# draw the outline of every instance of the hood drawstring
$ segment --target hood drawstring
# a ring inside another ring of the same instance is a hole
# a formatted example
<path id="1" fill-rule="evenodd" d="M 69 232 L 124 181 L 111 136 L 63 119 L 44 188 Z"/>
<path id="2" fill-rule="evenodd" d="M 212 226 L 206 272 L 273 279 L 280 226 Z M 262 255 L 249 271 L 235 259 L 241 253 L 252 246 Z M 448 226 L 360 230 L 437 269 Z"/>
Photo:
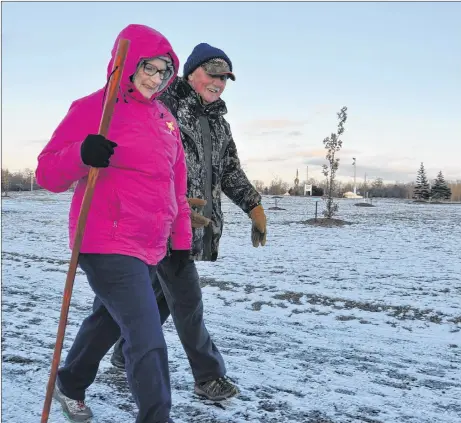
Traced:
<path id="1" fill-rule="evenodd" d="M 104 106 L 104 104 L 106 96 L 108 86 L 111 79 L 114 73 L 117 71 L 118 67 L 119 66 L 115 67 L 109 76 L 105 85 L 103 98 L 102 99 L 102 109 Z M 117 96 L 116 102 L 118 102 L 118 98 Z M 119 85 L 119 91 L 121 90 Z"/>

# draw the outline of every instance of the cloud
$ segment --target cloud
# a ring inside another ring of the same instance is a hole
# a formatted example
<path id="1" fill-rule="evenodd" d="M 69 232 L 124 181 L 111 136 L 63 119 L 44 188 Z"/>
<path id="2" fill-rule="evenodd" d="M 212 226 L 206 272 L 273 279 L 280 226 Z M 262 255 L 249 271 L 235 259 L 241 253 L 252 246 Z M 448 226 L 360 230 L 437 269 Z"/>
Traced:
<path id="1" fill-rule="evenodd" d="M 358 151 L 351 149 L 340 150 L 340 152 L 337 157 L 340 159 L 338 172 L 337 173 L 338 179 L 345 181 L 351 181 L 354 175 L 354 169 L 352 157 L 357 156 L 356 176 L 359 181 L 363 180 L 366 174 L 369 181 L 377 178 L 381 178 L 385 181 L 410 181 L 415 178 L 417 168 L 413 166 L 413 161 L 408 158 L 399 158 L 397 161 L 394 156 L 382 154 L 368 157 L 360 156 Z M 323 153 L 322 157 L 316 156 L 312 156 L 305 159 L 304 162 L 307 165 L 320 168 L 327 163 Z"/>
<path id="2" fill-rule="evenodd" d="M 254 163 L 262 163 L 266 162 L 277 163 L 283 163 L 289 161 L 298 161 L 304 157 L 308 158 L 315 157 L 320 157 L 325 155 L 325 151 L 321 149 L 316 149 L 312 150 L 306 150 L 288 151 L 284 151 L 280 153 L 276 153 L 254 156 L 256 157 L 251 157 L 245 160 L 245 163 L 249 164 Z M 322 159 L 324 163 L 326 159 Z"/>
<path id="3" fill-rule="evenodd" d="M 287 148 L 295 149 L 301 147 L 301 144 L 296 142 L 292 142 L 287 144 L 284 146 Z"/>
<path id="4" fill-rule="evenodd" d="M 322 165 L 327 163 L 327 162 L 324 156 L 316 156 L 318 157 L 313 157 L 305 159 L 303 162 L 303 163 L 307 165 L 322 166 Z"/>
<path id="5" fill-rule="evenodd" d="M 396 166 L 389 166 L 385 164 L 383 165 L 368 165 L 357 167 L 357 178 L 362 181 L 365 177 L 365 173 L 367 176 L 367 180 L 373 180 L 379 178 L 381 178 L 386 181 L 407 181 L 412 180 L 412 172 L 410 172 L 406 169 L 402 167 Z M 344 166 L 343 162 L 343 167 L 340 163 L 340 170 L 337 174 L 344 177 L 348 177 L 353 178 L 354 171 L 352 165 L 348 166 Z"/>
<path id="6" fill-rule="evenodd" d="M 327 163 L 325 156 L 327 151 L 323 148 L 313 148 L 307 149 L 300 143 L 290 143 L 283 145 L 283 149 L 278 148 L 275 152 L 272 148 L 272 151 L 262 150 L 262 152 L 257 155 L 250 156 L 243 161 L 249 165 L 268 162 L 272 164 L 292 162 L 304 165 L 322 166 L 322 165 Z M 352 157 L 358 153 L 358 151 L 353 149 L 343 149 L 338 157 L 340 157 L 340 164 L 347 162 L 353 163 L 351 157 Z"/>
<path id="7" fill-rule="evenodd" d="M 40 145 L 45 146 L 48 142 L 49 140 L 42 139 L 39 139 L 35 140 L 30 140 L 22 141 L 21 144 L 28 145 Z"/>
<path id="8" fill-rule="evenodd" d="M 279 138 L 286 137 L 300 137 L 304 135 L 301 131 L 297 130 L 293 130 L 289 131 L 285 130 L 263 130 L 265 131 L 253 132 L 245 132 L 245 135 L 253 137 L 275 137 Z"/>
<path id="9" fill-rule="evenodd" d="M 279 137 L 299 137 L 303 135 L 303 133 L 300 129 L 309 122 L 305 120 L 275 119 L 262 119 L 258 120 L 253 120 L 245 123 L 242 128 L 245 134 L 249 136 L 266 137 L 276 136 Z"/>
<path id="10" fill-rule="evenodd" d="M 417 172 L 419 168 L 419 162 L 408 157 L 402 157 L 397 159 L 391 155 L 381 155 L 377 157 L 362 158 L 357 163 L 357 178 L 363 180 L 366 173 L 368 181 L 380 178 L 388 182 L 408 182 L 415 181 Z M 338 174 L 339 177 L 348 178 L 353 178 L 354 169 L 351 163 L 341 159 Z M 451 166 L 445 166 L 442 170 L 446 179 L 454 180 L 461 177 L 461 172 L 458 168 Z M 440 169 L 426 165 L 426 172 L 427 176 L 430 181 L 435 178 Z"/>
<path id="11" fill-rule="evenodd" d="M 279 130 L 271 130 L 269 131 L 265 131 L 250 133 L 247 132 L 246 134 L 253 136 L 263 137 L 268 136 L 287 134 L 283 131 Z"/>
<path id="12" fill-rule="evenodd" d="M 260 119 L 258 120 L 253 120 L 248 122 L 244 124 L 244 128 L 248 130 L 252 130 L 275 129 L 285 129 L 294 127 L 303 126 L 309 122 L 306 120 L 301 120 L 279 119 Z"/>

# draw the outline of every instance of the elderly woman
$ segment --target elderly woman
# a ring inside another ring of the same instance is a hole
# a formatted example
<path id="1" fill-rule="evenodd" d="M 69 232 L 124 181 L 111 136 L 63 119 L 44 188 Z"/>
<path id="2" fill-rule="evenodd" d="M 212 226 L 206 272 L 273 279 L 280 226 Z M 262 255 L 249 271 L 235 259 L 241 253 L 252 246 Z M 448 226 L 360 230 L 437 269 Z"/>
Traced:
<path id="1" fill-rule="evenodd" d="M 179 64 L 177 57 L 167 39 L 157 31 L 143 25 L 129 25 L 119 34 L 112 51 L 112 58 L 108 66 L 108 79 L 112 69 L 119 38 L 131 40 L 121 81 L 121 87 L 107 138 L 97 135 L 105 92 L 104 88 L 74 102 L 69 111 L 38 158 L 37 182 L 51 192 L 65 192 L 73 182 L 78 181 L 71 204 L 69 219 L 70 246 L 73 245 L 79 213 L 90 167 L 101 167 L 78 260 L 95 295 L 92 314 L 84 320 L 63 366 L 59 369 L 54 396 L 60 403 L 66 415 L 73 421 L 84 422 L 92 417 L 92 411 L 84 402 L 86 390 L 94 381 L 101 360 L 121 334 L 125 340 L 124 349 L 127 377 L 132 393 L 139 410 L 136 423 L 170 423 L 171 394 L 167 350 L 162 331 L 156 299 L 151 284 L 150 274 L 165 255 L 169 238 L 172 245 L 172 259 L 180 272 L 191 247 L 190 209 L 186 200 L 187 181 L 184 151 L 175 119 L 157 98 L 175 78 Z"/>

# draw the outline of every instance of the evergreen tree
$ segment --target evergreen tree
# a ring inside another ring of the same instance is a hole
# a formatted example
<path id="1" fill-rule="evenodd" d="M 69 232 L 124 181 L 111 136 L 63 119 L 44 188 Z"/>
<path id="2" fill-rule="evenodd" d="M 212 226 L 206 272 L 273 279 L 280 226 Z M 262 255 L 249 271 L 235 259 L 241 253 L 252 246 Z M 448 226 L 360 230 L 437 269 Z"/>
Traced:
<path id="1" fill-rule="evenodd" d="M 439 172 L 436 179 L 435 178 L 434 184 L 431 190 L 431 196 L 433 199 L 437 199 L 448 200 L 451 198 L 451 190 L 448 186 L 445 180 L 441 171 L 439 171 Z"/>
<path id="2" fill-rule="evenodd" d="M 430 197 L 430 188 L 423 163 L 422 162 L 417 174 L 416 184 L 414 190 L 413 198 L 419 200 L 428 200 Z"/>

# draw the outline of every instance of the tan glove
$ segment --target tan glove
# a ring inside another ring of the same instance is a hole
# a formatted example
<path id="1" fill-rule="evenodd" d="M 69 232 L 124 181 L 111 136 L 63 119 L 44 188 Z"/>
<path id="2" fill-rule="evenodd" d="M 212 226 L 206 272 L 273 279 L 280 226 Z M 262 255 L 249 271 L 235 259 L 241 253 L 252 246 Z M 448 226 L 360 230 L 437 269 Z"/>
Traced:
<path id="1" fill-rule="evenodd" d="M 252 230 L 251 235 L 252 243 L 254 247 L 259 247 L 259 245 L 264 246 L 266 243 L 266 237 L 267 233 L 266 226 L 266 216 L 263 208 L 260 204 L 250 211 L 250 216 L 252 220 Z"/>
<path id="2" fill-rule="evenodd" d="M 211 220 L 201 215 L 193 210 L 192 207 L 202 207 L 206 205 L 207 201 L 202 199 L 196 198 L 190 198 L 186 201 L 188 201 L 189 205 L 191 208 L 191 216 L 190 214 L 192 228 L 202 228 L 206 226 L 208 226 L 211 221 Z"/>

